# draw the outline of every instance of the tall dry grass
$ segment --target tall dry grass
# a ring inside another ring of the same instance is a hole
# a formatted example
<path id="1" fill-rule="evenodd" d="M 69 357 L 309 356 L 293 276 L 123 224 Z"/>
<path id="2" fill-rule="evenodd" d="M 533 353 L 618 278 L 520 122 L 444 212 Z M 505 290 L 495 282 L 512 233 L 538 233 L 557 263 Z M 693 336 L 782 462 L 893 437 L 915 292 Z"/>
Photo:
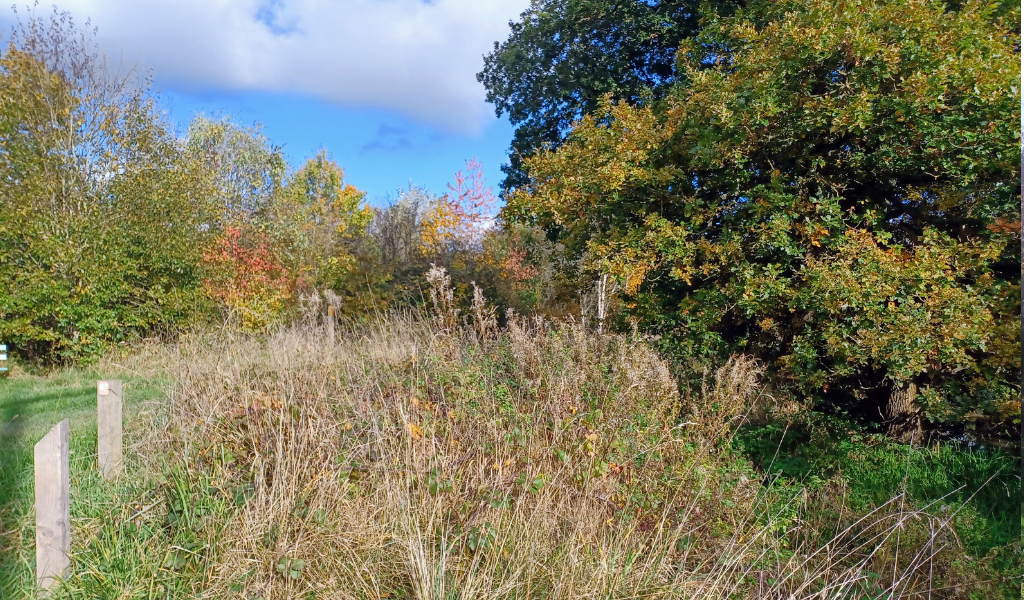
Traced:
<path id="1" fill-rule="evenodd" d="M 868 515 L 853 515 L 843 509 L 840 489 L 835 489 L 833 522 L 803 522 L 808 495 L 768 484 L 728 449 L 728 437 L 758 399 L 760 369 L 754 361 L 738 356 L 708 378 L 702 392 L 684 403 L 665 363 L 643 342 L 622 335 L 596 335 L 571 320 L 558 323 L 512 316 L 501 333 L 480 298 L 467 320 L 455 313 L 443 272 L 432 274 L 436 312 L 428 319 L 404 313 L 344 332 L 332 348 L 313 310 L 306 321 L 259 337 L 224 331 L 184 338 L 167 361 L 177 381 L 164 428 L 151 431 L 151 451 L 172 454 L 184 469 L 206 473 L 210 482 L 239 504 L 219 530 L 216 548 L 207 554 L 208 597 L 485 599 L 494 598 L 936 598 L 960 594 L 942 578 L 958 545 L 946 522 L 900 507 L 900 498 Z"/>

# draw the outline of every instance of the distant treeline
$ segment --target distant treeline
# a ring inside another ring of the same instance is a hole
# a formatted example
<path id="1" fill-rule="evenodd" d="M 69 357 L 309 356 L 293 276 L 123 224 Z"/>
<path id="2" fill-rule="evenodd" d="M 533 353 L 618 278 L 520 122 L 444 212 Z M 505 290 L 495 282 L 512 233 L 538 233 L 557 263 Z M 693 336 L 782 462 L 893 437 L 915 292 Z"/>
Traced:
<path id="1" fill-rule="evenodd" d="M 20 357 L 43 364 L 65 363 L 97 355 L 110 346 L 224 317 L 253 331 L 287 318 L 307 299 L 328 290 L 341 313 L 355 319 L 398 302 L 422 302 L 421 276 L 433 263 L 448 268 L 465 291 L 474 278 L 508 299 L 505 304 L 528 312 L 547 294 L 535 286 L 544 273 L 529 263 L 522 243 L 536 236 L 533 228 L 494 226 L 494 194 L 483 184 L 481 164 L 472 159 L 440 196 L 414 186 L 399 192 L 385 209 L 368 206 L 363 192 L 346 183 L 343 170 L 323 149 L 297 169 L 289 168 L 280 150 L 255 127 L 242 126 L 225 117 L 196 116 L 182 136 L 176 134 L 144 78 L 111 65 L 90 34 L 77 27 L 66 14 L 56 13 L 49 19 L 33 18 L 18 25 L 0 59 L 0 144 L 0 336 Z"/>

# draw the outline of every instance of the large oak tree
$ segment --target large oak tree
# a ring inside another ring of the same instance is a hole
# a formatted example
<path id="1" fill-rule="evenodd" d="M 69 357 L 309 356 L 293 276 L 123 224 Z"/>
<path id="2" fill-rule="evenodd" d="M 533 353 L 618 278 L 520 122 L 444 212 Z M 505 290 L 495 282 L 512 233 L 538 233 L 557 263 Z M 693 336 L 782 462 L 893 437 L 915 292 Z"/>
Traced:
<path id="1" fill-rule="evenodd" d="M 543 146 L 558 146 L 574 121 L 594 110 L 605 95 L 630 103 L 663 97 L 675 81 L 675 54 L 681 42 L 699 32 L 701 18 L 742 3 L 735 0 L 535 0 L 516 22 L 510 22 L 511 36 L 485 57 L 484 69 L 477 76 L 487 89 L 487 100 L 494 104 L 499 117 L 505 113 L 517 128 L 511 144 L 510 163 L 503 167 L 506 177 L 503 188 L 514 188 L 526 183 L 523 159 Z"/>
<path id="2" fill-rule="evenodd" d="M 526 161 L 530 182 L 511 195 L 505 216 L 561 230 L 561 240 L 598 273 L 621 277 L 632 314 L 680 355 L 712 357 L 739 351 L 755 354 L 771 366 L 778 384 L 827 404 L 853 406 L 869 417 L 881 408 L 890 431 L 915 432 L 922 416 L 934 423 L 1003 422 L 1019 419 L 1020 211 L 1019 6 L 968 1 L 955 8 L 929 0 L 791 0 L 756 3 L 735 17 L 712 21 L 678 56 L 683 85 L 661 106 L 606 102 L 594 117 L 585 118 L 558 150 L 543 150 Z"/>

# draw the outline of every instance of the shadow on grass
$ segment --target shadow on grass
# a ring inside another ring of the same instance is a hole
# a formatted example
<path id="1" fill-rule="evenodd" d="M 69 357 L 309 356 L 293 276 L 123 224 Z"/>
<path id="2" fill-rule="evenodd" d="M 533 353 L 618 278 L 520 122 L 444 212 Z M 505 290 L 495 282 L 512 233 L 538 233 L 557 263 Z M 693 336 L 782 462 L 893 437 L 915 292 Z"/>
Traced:
<path id="1" fill-rule="evenodd" d="M 849 486 L 848 506 L 857 511 L 869 511 L 902 494 L 910 501 L 941 516 L 957 515 L 958 538 L 970 552 L 985 555 L 996 548 L 1019 542 L 1021 538 L 1019 457 L 1000 449 L 951 442 L 913 447 L 893 442 L 877 435 L 868 435 L 849 422 L 820 418 L 810 423 L 771 423 L 745 427 L 737 436 L 739 449 L 762 471 L 813 487 L 830 478 L 841 476 Z"/>

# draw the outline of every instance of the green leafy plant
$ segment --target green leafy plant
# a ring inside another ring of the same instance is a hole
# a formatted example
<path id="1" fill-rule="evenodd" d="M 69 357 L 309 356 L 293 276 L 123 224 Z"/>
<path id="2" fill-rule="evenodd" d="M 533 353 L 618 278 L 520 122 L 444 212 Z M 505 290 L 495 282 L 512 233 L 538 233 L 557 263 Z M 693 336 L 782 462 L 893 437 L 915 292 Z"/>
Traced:
<path id="1" fill-rule="evenodd" d="M 494 530 L 491 523 L 487 522 L 480 526 L 472 526 L 467 533 L 466 544 L 470 551 L 474 553 L 485 551 L 494 544 Z"/>
<path id="2" fill-rule="evenodd" d="M 443 478 L 441 471 L 437 469 L 432 469 L 428 475 L 428 490 L 430 494 L 435 496 L 439 493 L 447 492 L 453 490 L 453 482 L 449 479 Z"/>
<path id="3" fill-rule="evenodd" d="M 277 563 L 275 569 L 277 573 L 284 577 L 294 580 L 298 580 L 301 576 L 302 572 L 306 565 L 305 561 L 301 559 L 294 559 L 287 556 L 282 556 Z"/>

